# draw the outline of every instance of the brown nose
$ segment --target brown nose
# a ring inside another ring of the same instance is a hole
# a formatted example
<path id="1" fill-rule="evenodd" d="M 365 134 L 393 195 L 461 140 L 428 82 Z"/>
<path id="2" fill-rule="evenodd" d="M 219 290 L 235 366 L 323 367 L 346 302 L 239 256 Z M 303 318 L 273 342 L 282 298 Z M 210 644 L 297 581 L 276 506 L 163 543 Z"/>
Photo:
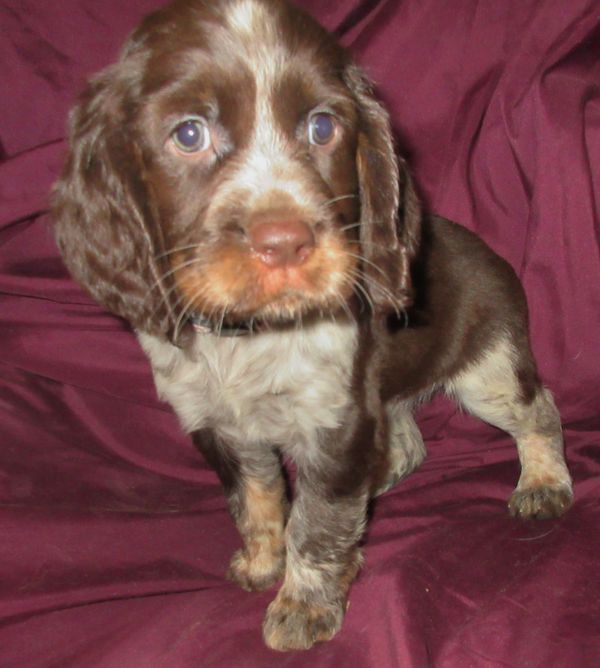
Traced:
<path id="1" fill-rule="evenodd" d="M 251 225 L 248 234 L 252 249 L 256 252 L 263 263 L 270 267 L 297 266 L 306 261 L 313 251 L 315 246 L 315 240 L 312 230 L 306 223 L 296 220 L 274 222 L 262 222 Z"/>

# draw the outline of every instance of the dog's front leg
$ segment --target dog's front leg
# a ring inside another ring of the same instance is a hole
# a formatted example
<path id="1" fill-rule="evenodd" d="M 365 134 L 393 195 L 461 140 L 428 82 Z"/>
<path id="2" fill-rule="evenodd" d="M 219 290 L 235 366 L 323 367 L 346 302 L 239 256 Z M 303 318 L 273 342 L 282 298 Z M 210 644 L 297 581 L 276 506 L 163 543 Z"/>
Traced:
<path id="1" fill-rule="evenodd" d="M 263 628 L 265 641 L 272 649 L 283 650 L 307 649 L 317 642 L 329 640 L 340 629 L 345 611 L 348 590 L 361 565 L 361 555 L 358 545 L 364 530 L 368 497 L 368 478 L 367 467 L 353 460 L 348 448 L 346 452 L 337 452 L 335 460 L 328 463 L 304 465 L 299 463 L 295 498 L 286 531 L 287 558 L 284 583 L 277 596 L 269 607 Z"/>
<path id="2" fill-rule="evenodd" d="M 234 446 L 218 436 L 212 429 L 202 429 L 192 434 L 195 444 L 219 476 L 229 503 L 229 508 L 243 540 L 244 546 L 233 555 L 227 576 L 248 591 L 263 590 L 275 583 L 283 574 L 285 563 L 284 527 L 287 505 L 285 486 L 278 455 L 271 448 L 264 446 Z"/>

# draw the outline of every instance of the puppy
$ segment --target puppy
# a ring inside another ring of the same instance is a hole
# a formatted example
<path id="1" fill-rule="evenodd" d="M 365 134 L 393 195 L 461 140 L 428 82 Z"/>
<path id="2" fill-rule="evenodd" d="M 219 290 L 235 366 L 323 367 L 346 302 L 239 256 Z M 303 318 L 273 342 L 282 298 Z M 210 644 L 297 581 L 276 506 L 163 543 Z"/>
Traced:
<path id="1" fill-rule="evenodd" d="M 268 609 L 262 632 L 268 646 L 281 650 L 303 649 L 330 638 L 340 629 L 350 585 L 361 565 L 360 549 L 369 498 L 388 489 L 422 462 L 426 450 L 411 413 L 415 404 L 439 389 L 453 396 L 470 412 L 510 433 L 516 441 L 523 472 L 508 504 L 511 514 L 527 518 L 560 516 L 572 501 L 571 480 L 564 460 L 560 420 L 552 398 L 540 382 L 529 346 L 525 297 L 514 271 L 470 232 L 446 220 L 423 215 L 406 169 L 395 157 L 387 114 L 372 94 L 369 82 L 334 39 L 301 11 L 276 0 L 179 0 L 147 17 L 127 41 L 120 61 L 92 80 L 70 119 L 70 154 L 54 195 L 57 240 L 70 271 L 100 303 L 130 322 L 151 362 L 159 395 L 171 403 L 185 429 L 220 477 L 244 545 L 232 558 L 228 576 L 248 590 L 266 589 L 283 577 L 283 584 Z M 291 457 L 297 469 L 295 500 L 289 505 L 280 461 Z"/>

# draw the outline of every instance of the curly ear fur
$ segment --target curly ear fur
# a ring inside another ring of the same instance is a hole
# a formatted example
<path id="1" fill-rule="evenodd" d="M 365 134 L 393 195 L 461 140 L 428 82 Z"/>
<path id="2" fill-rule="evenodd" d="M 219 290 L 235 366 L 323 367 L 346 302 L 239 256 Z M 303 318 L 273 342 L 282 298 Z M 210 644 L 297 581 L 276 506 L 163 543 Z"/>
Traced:
<path id="1" fill-rule="evenodd" d="M 385 311 L 402 309 L 409 305 L 412 299 L 410 264 L 419 246 L 421 215 L 420 205 L 404 162 L 397 163 L 388 114 L 373 95 L 371 85 L 358 67 L 351 66 L 346 69 L 346 82 L 357 100 L 360 119 L 360 129 L 356 156 L 361 202 L 361 242 L 367 288 L 376 310 Z"/>
<path id="2" fill-rule="evenodd" d="M 136 91 L 132 63 L 121 63 L 104 71 L 90 83 L 70 117 L 70 150 L 64 170 L 53 192 L 53 212 L 56 223 L 56 238 L 66 264 L 74 276 L 94 298 L 113 312 L 127 319 L 133 327 L 160 336 L 169 336 L 174 329 L 175 316 L 168 299 L 169 287 L 162 278 L 164 271 L 157 260 L 162 248 L 159 225 L 150 223 L 157 218 L 152 205 L 152 197 L 144 178 L 143 159 L 133 131 L 128 125 L 126 101 Z"/>

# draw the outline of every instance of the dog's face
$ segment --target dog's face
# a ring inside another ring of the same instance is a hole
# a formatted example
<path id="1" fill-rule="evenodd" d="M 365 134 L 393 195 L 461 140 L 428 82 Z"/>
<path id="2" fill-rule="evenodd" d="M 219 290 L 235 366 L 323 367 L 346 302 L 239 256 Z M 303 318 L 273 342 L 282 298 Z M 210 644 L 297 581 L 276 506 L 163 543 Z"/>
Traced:
<path id="1" fill-rule="evenodd" d="M 341 51 L 332 48 L 328 56 L 330 68 L 324 69 L 314 34 L 300 36 L 300 30 L 273 18 L 267 7 L 246 2 L 230 4 L 215 27 L 204 7 L 182 38 L 186 46 L 172 53 L 166 40 L 159 41 L 145 70 L 141 94 L 146 100 L 136 120 L 136 131 L 145 150 L 144 160 L 164 228 L 166 251 L 184 309 L 198 311 L 210 317 L 286 319 L 315 308 L 337 308 L 351 295 L 358 268 L 358 179 L 355 160 L 358 130 L 357 115 L 349 90 L 341 78 L 345 64 Z M 282 34 L 291 33 L 294 41 L 282 40 Z"/>
<path id="2" fill-rule="evenodd" d="M 72 118 L 71 156 L 55 197 L 59 244 L 70 268 L 95 297 L 142 330 L 173 336 L 187 317 L 196 313 L 217 322 L 253 319 L 276 321 L 294 319 L 310 312 L 330 312 L 345 308 L 352 295 L 365 299 L 371 307 L 401 308 L 407 297 L 407 244 L 401 241 L 397 224 L 398 173 L 386 114 L 370 94 L 368 84 L 340 46 L 308 16 L 282 3 L 269 0 L 181 0 L 150 16 L 130 38 L 120 61 L 92 82 Z"/>

